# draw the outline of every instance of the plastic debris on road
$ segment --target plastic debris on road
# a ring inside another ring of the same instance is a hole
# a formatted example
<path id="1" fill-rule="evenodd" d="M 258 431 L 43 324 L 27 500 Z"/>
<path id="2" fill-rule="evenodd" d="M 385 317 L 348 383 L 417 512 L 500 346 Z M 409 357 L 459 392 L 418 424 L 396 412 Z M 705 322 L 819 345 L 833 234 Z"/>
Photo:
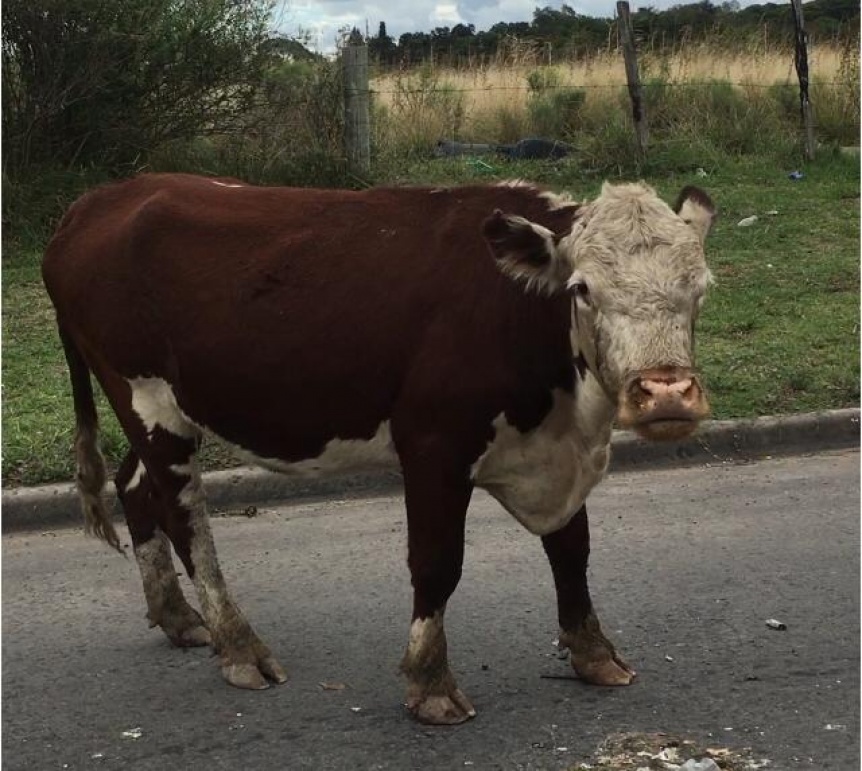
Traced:
<path id="1" fill-rule="evenodd" d="M 780 631 L 786 631 L 787 627 L 785 623 L 773 618 L 770 618 L 765 621 L 766 626 L 772 629 Z"/>
<path id="2" fill-rule="evenodd" d="M 141 738 L 142 734 L 142 730 L 140 727 L 136 727 L 122 732 L 122 736 L 125 738 L 137 739 Z"/>
<path id="3" fill-rule="evenodd" d="M 592 759 L 575 765 L 572 771 L 686 771 L 754 771 L 771 767 L 771 760 L 753 757 L 750 748 L 733 749 L 724 747 L 708 747 L 693 740 L 658 732 L 654 733 L 621 733 L 609 735 L 597 748 Z"/>
<path id="4" fill-rule="evenodd" d="M 337 682 L 320 682 L 318 684 L 321 689 L 325 691 L 340 691 L 345 690 L 346 686 L 345 684 Z"/>
<path id="5" fill-rule="evenodd" d="M 556 650 L 555 654 L 556 658 L 563 660 L 567 659 L 569 656 L 569 648 L 565 645 L 560 643 L 559 639 L 555 639 L 552 643 L 553 646 Z"/>
<path id="6" fill-rule="evenodd" d="M 752 215 L 739 221 L 737 224 L 738 227 L 746 227 L 750 226 L 754 224 L 758 221 L 758 215 Z"/>
<path id="7" fill-rule="evenodd" d="M 679 771 L 720 771 L 720 766 L 711 758 L 706 757 L 701 759 L 690 759 L 681 765 L 679 767 Z"/>
<path id="8" fill-rule="evenodd" d="M 800 180 L 804 178 L 803 172 L 795 170 L 788 174 L 788 178 L 794 181 Z"/>

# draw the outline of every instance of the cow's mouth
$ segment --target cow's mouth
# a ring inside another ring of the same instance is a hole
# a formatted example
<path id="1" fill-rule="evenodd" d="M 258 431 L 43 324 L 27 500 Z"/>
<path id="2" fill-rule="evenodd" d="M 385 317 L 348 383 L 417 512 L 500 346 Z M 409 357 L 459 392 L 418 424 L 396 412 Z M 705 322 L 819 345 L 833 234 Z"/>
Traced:
<path id="1" fill-rule="evenodd" d="M 680 418 L 664 418 L 637 423 L 631 427 L 643 438 L 652 441 L 677 441 L 689 437 L 695 430 L 700 422 L 696 419 Z"/>
<path id="2" fill-rule="evenodd" d="M 670 367 L 643 371 L 636 374 L 621 393 L 617 417 L 621 427 L 633 429 L 643 438 L 653 441 L 672 441 L 684 439 L 692 434 L 701 420 L 709 416 L 709 405 L 697 376 L 689 369 Z"/>

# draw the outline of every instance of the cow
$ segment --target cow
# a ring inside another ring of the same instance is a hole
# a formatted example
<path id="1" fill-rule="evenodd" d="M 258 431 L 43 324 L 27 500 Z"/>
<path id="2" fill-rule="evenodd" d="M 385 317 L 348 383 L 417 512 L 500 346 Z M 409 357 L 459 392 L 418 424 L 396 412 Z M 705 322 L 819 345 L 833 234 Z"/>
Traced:
<path id="1" fill-rule="evenodd" d="M 544 545 L 556 588 L 560 636 L 577 676 L 592 684 L 627 685 L 636 674 L 604 634 L 592 605 L 586 575 L 590 539 L 585 499 L 607 470 L 613 421 L 651 440 L 683 439 L 710 411 L 693 358 L 695 321 L 711 276 L 702 249 L 716 211 L 707 193 L 687 186 L 671 207 L 644 183 L 604 184 L 595 200 L 580 202 L 520 181 L 455 187 L 384 187 L 360 191 L 277 188 L 182 174 L 151 174 L 97 188 L 77 200 L 62 219 L 43 259 L 43 278 L 53 304 L 70 375 L 76 422 L 77 483 L 87 530 L 124 552 L 102 496 L 107 467 L 98 447 L 92 377 L 96 379 L 131 445 L 114 478 L 143 585 L 149 620 L 176 646 L 213 646 L 228 684 L 255 690 L 286 681 L 286 671 L 246 620 L 227 588 L 216 556 L 196 454 L 205 435 L 216 435 L 253 461 L 284 472 L 311 474 L 389 463 L 402 471 L 408 528 L 407 557 L 414 597 L 408 644 L 400 667 L 407 680 L 406 706 L 417 720 L 433 724 L 457 724 L 477 714 L 450 670 L 444 626 L 445 607 L 461 576 L 466 514 L 474 487 L 486 490 Z M 172 548 L 195 586 L 200 613 L 183 596 L 171 554 Z"/>

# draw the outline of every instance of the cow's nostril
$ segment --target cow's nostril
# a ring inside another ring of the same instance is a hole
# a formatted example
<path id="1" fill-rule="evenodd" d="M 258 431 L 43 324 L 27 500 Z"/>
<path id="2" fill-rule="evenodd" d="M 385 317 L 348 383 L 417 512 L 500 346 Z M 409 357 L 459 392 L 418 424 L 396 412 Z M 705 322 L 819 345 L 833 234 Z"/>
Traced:
<path id="1" fill-rule="evenodd" d="M 687 397 L 692 394 L 694 386 L 694 381 L 690 378 L 685 378 L 677 380 L 659 380 L 647 378 L 641 378 L 636 381 L 636 386 L 639 392 L 652 397 Z"/>
<path id="2" fill-rule="evenodd" d="M 694 383 L 691 378 L 685 378 L 673 384 L 669 389 L 671 393 L 678 393 L 684 397 L 689 396 L 692 394 Z"/>

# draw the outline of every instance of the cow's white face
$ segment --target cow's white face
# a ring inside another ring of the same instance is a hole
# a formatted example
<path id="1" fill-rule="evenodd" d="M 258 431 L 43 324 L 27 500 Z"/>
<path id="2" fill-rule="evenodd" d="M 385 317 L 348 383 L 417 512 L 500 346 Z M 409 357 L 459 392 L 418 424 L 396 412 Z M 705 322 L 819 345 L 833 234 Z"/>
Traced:
<path id="1" fill-rule="evenodd" d="M 553 295 L 568 293 L 572 302 L 572 345 L 617 407 L 617 419 L 623 427 L 632 427 L 649 439 L 676 439 L 687 436 L 710 409 L 693 365 L 693 327 L 710 278 L 702 246 L 716 213 L 708 196 L 697 188 L 684 188 L 673 210 L 644 184 L 605 185 L 598 199 L 579 208 L 571 232 L 558 234 L 520 217 L 497 212 L 485 222 L 485 236 L 502 270 L 525 283 L 527 288 Z"/>

